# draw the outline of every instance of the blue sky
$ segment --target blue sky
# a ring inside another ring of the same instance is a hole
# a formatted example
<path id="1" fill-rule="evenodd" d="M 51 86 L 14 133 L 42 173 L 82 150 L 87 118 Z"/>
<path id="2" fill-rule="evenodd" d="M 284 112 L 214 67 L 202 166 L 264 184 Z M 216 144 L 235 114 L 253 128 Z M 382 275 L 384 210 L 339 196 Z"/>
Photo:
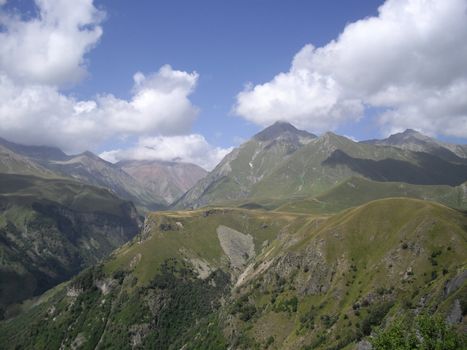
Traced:
<path id="1" fill-rule="evenodd" d="M 197 71 L 200 75 L 199 85 L 191 99 L 201 110 L 192 130 L 204 135 L 212 143 L 224 147 L 232 146 L 237 138 L 246 139 L 262 128 L 234 115 L 231 111 L 236 95 L 247 82 L 260 83 L 270 80 L 276 74 L 289 68 L 292 56 L 302 47 L 310 42 L 317 46 L 322 46 L 337 36 L 347 23 L 376 13 L 381 1 L 329 1 L 285 0 L 195 1 L 180 0 L 170 1 L 120 1 L 109 0 L 96 2 L 109 14 L 104 26 L 104 35 L 98 47 L 89 54 L 91 77 L 75 90 L 81 96 L 86 98 L 102 91 L 109 91 L 127 99 L 132 76 L 135 71 L 151 72 L 166 64 L 170 64 L 176 69 L 187 71 Z M 353 134 L 362 138 L 374 136 L 374 130 L 354 129 Z"/>
<path id="2" fill-rule="evenodd" d="M 0 0 L 0 136 L 22 143 L 51 144 L 73 153 L 89 149 L 112 160 L 127 158 L 179 158 L 210 167 L 231 148 L 279 118 L 317 134 L 330 130 L 359 140 L 386 136 L 410 127 L 449 142 L 466 143 L 467 137 L 467 42 L 467 6 L 465 0 L 386 0 L 309 1 L 303 0 L 174 1 L 124 0 Z"/>

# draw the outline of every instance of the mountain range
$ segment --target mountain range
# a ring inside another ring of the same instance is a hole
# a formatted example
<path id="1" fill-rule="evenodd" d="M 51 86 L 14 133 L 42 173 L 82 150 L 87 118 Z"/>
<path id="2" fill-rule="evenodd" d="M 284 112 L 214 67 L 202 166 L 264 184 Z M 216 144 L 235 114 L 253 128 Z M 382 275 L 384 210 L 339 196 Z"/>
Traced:
<path id="1" fill-rule="evenodd" d="M 357 142 L 330 132 L 318 136 L 278 121 L 235 149 L 208 173 L 196 166 L 174 162 L 130 160 L 112 164 L 87 151 L 72 157 L 53 147 L 22 146 L 4 140 L 0 142 L 0 306 L 0 348 L 13 349 L 303 349 L 391 349 L 409 342 L 416 348 L 462 349 L 466 347 L 467 285 L 467 146 L 447 144 L 411 130 L 382 139 Z"/>
<path id="2" fill-rule="evenodd" d="M 410 130 L 405 132 L 409 137 L 395 135 L 386 140 L 357 142 L 329 132 L 318 137 L 303 131 L 298 130 L 288 123 L 277 122 L 256 135 L 226 156 L 217 167 L 176 202 L 173 208 L 197 208 L 209 204 L 221 204 L 240 200 L 279 199 L 319 195 L 351 177 L 356 176 L 379 182 L 403 182 L 415 185 L 441 185 L 458 186 L 467 181 L 467 157 L 461 157 L 466 146 L 460 146 L 444 144 Z M 414 139 L 423 139 L 423 148 L 413 150 Z"/>
<path id="3" fill-rule="evenodd" d="M 154 162 L 140 161 L 123 162 L 116 164 L 110 163 L 88 151 L 77 155 L 67 155 L 58 148 L 43 146 L 29 146 L 21 145 L 0 139 L 0 172 L 42 176 L 53 178 L 71 178 L 80 182 L 109 189 L 121 198 L 133 201 L 137 207 L 144 211 L 164 209 L 187 190 L 193 184 L 207 173 L 201 168 L 193 164 L 183 163 L 152 161 Z"/>

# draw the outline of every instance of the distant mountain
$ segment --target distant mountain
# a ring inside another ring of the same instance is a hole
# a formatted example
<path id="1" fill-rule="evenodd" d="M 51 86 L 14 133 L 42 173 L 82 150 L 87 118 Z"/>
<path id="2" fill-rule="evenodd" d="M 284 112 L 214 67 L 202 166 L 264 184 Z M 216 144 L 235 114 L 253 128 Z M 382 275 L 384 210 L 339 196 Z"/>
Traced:
<path id="1" fill-rule="evenodd" d="M 289 123 L 277 122 L 256 135 L 249 141 L 236 148 L 221 161 L 206 177 L 201 180 L 178 201 L 173 206 L 179 208 L 199 207 L 211 203 L 241 199 L 248 197 L 256 184 L 272 173 L 278 166 L 292 157 L 295 152 L 316 138 L 316 135 L 297 129 Z"/>
<path id="2" fill-rule="evenodd" d="M 430 153 L 449 160 L 456 160 L 457 157 L 467 159 L 467 145 L 459 145 L 442 142 L 411 129 L 408 129 L 401 133 L 394 134 L 385 139 L 380 140 L 376 139 L 364 141 L 362 143 L 385 146 L 391 146 L 418 152 Z"/>
<path id="3" fill-rule="evenodd" d="M 102 187 L 109 189 L 121 198 L 131 200 L 138 206 L 146 209 L 153 210 L 163 209 L 168 204 L 162 197 L 146 188 L 138 181 L 123 170 L 118 166 L 104 160 L 90 152 L 85 152 L 78 155 L 70 156 L 65 160 L 57 160 L 49 159 L 42 163 L 50 169 L 63 176 L 70 177 L 84 183 Z"/>
<path id="4" fill-rule="evenodd" d="M 33 160 L 32 160 L 26 156 L 21 155 L 6 147 L 1 143 L 2 139 L 0 139 L 0 173 L 13 173 L 31 175 L 36 175 L 46 177 L 53 177 L 57 175 L 54 172 L 42 166 Z"/>
<path id="5" fill-rule="evenodd" d="M 180 197 L 200 180 L 206 176 L 208 172 L 202 168 L 194 164 L 178 162 L 174 162 L 154 160 L 126 160 L 115 164 L 134 178 L 146 189 L 157 196 L 164 199 L 167 204 L 172 203 Z"/>
<path id="6" fill-rule="evenodd" d="M 76 155 L 67 155 L 57 148 L 42 146 L 31 146 L 21 145 L 0 139 L 0 172 L 60 178 L 71 178 L 86 184 L 107 188 L 123 199 L 131 200 L 140 208 L 144 210 L 150 210 L 163 209 L 169 204 L 160 196 L 147 189 L 134 178 L 117 166 L 104 160 L 89 151 Z"/>
<path id="7" fill-rule="evenodd" d="M 301 213 L 256 211 L 233 208 L 215 208 L 185 212 L 161 212 L 148 214 L 143 232 L 100 264 L 48 292 L 33 303 L 27 303 L 18 317 L 0 323 L 0 347 L 7 349 L 109 348 L 114 349 L 367 349 L 380 337 L 381 329 L 404 326 L 404 332 L 420 323 L 423 333 L 414 331 L 410 344 L 424 343 L 410 348 L 434 348 L 465 349 L 465 330 L 467 283 L 466 258 L 466 239 L 467 216 L 463 213 L 432 202 L 404 198 L 391 198 L 376 201 L 329 216 Z M 400 349 L 400 332 L 392 332 L 381 349 Z"/>
<path id="8" fill-rule="evenodd" d="M 178 208 L 194 208 L 210 204 L 225 204 L 243 199 L 284 199 L 299 196 L 315 196 L 325 192 L 350 177 L 359 176 L 375 181 L 405 182 L 416 185 L 442 185 L 457 186 L 467 181 L 467 162 L 447 149 L 441 156 L 438 148 L 433 152 L 414 151 L 399 147 L 375 145 L 370 142 L 359 143 L 330 132 L 324 134 L 319 137 L 296 129 L 291 124 L 277 123 L 258 134 L 225 157 L 216 168 L 182 197 L 173 207 Z"/>
<path id="9" fill-rule="evenodd" d="M 131 202 L 123 201 L 107 190 L 64 179 L 47 179 L 38 177 L 14 174 L 0 174 L 0 312 L 9 305 L 39 294 L 76 274 L 85 268 L 96 263 L 112 251 L 133 237 L 139 230 L 140 221 L 135 208 Z"/>
<path id="10" fill-rule="evenodd" d="M 0 138 L 0 146 L 7 148 L 17 154 L 27 157 L 38 160 L 66 160 L 70 157 L 67 155 L 57 147 L 43 146 L 37 146 L 23 145 L 11 142 L 7 140 Z"/>

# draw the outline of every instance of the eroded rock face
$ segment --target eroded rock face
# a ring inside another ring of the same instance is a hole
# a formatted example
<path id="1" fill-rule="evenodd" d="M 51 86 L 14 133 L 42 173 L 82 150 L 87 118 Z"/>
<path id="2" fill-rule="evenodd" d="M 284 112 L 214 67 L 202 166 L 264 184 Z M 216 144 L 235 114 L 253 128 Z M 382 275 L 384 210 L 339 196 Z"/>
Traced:
<path id="1" fill-rule="evenodd" d="M 110 293 L 114 288 L 118 286 L 118 281 L 110 278 L 106 278 L 108 279 L 101 280 L 97 280 L 95 283 L 96 287 L 100 290 L 103 295 L 106 295 Z"/>
<path id="2" fill-rule="evenodd" d="M 131 337 L 130 343 L 132 348 L 137 348 L 141 346 L 143 342 L 143 341 L 147 336 L 151 330 L 150 328 L 150 324 L 148 323 L 142 323 L 144 324 L 140 324 L 132 325 L 129 329 L 129 330 Z"/>
<path id="3" fill-rule="evenodd" d="M 456 290 L 463 285 L 463 284 L 467 279 L 467 270 L 464 270 L 459 274 L 455 277 L 446 283 L 444 290 L 444 295 L 447 296 Z"/>
<path id="4" fill-rule="evenodd" d="M 255 248 L 252 235 L 242 233 L 226 226 L 221 225 L 217 229 L 217 233 L 220 244 L 224 252 L 228 257 L 232 266 L 238 269 L 243 268 L 249 259 L 253 258 L 255 255 Z"/>
<path id="5" fill-rule="evenodd" d="M 459 299 L 455 299 L 455 300 L 452 306 L 451 310 L 446 318 L 446 322 L 450 324 L 454 324 L 461 323 L 463 319 L 462 310 L 462 308 Z"/>

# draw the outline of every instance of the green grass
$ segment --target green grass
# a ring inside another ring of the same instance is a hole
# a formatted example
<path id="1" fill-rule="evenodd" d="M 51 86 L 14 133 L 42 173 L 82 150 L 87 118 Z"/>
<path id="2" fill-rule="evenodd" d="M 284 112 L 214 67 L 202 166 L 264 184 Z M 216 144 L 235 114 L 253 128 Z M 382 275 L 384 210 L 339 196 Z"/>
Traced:
<path id="1" fill-rule="evenodd" d="M 374 200 L 393 197 L 404 197 L 422 199 L 436 201 L 448 206 L 459 209 L 467 209 L 467 199 L 462 188 L 443 185 L 416 185 L 394 182 L 378 182 L 369 180 L 359 177 L 353 177 L 346 180 L 324 193 L 315 197 L 293 200 L 293 199 L 277 208 L 278 211 L 300 212 L 323 213 L 336 213 L 342 210 L 369 202 Z"/>

